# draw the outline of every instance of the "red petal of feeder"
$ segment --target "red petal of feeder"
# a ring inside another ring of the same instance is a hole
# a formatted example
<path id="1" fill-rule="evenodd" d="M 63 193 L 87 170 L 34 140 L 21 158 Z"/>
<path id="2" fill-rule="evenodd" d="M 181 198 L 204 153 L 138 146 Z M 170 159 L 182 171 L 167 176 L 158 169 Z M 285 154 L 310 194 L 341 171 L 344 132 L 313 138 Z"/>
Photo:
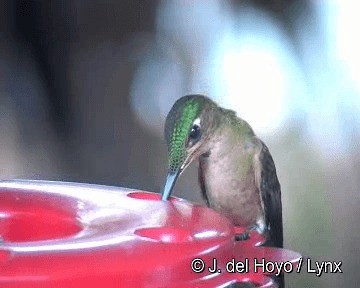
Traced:
<path id="1" fill-rule="evenodd" d="M 177 198 L 173 198 L 168 202 L 160 201 L 159 194 L 112 187 L 69 183 L 36 181 L 10 181 L 0 183 L 0 243 L 0 287 L 18 288 L 109 287 L 224 287 L 228 284 L 238 282 L 253 282 L 259 287 L 269 287 L 273 285 L 271 279 L 264 273 L 228 273 L 225 268 L 227 262 L 234 258 L 238 261 L 248 258 L 263 257 L 268 260 L 296 261 L 301 255 L 282 249 L 255 247 L 263 240 L 260 235 L 251 234 L 250 240 L 234 243 L 234 235 L 240 228 L 233 227 L 227 219 L 214 211 L 204 207 L 196 206 Z M 206 268 L 200 273 L 196 273 L 190 268 L 194 258 L 200 258 Z M 210 273 L 208 268 L 212 266 L 214 257 L 222 273 Z"/>

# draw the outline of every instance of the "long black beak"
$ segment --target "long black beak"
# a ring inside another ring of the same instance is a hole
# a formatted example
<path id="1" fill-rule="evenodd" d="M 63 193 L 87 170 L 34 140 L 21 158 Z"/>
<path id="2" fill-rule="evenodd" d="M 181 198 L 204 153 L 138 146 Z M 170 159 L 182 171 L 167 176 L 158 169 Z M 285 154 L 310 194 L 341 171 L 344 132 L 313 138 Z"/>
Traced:
<path id="1" fill-rule="evenodd" d="M 179 169 L 174 172 L 175 171 L 169 171 L 164 188 L 162 195 L 162 200 L 165 201 L 169 198 L 172 192 L 174 186 L 178 177 L 180 174 L 181 170 Z"/>

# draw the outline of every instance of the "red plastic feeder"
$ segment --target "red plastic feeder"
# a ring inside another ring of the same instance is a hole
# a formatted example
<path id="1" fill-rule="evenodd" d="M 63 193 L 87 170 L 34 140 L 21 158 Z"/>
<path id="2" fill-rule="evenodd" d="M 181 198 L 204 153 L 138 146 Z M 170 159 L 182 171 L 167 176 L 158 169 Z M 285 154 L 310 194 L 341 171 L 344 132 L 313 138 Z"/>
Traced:
<path id="1" fill-rule="evenodd" d="M 195 206 L 181 199 L 173 198 L 167 202 L 161 201 L 159 194 L 105 186 L 69 183 L 40 181 L 0 181 L 0 287 L 30 288 L 83 287 L 223 287 L 234 283 L 251 282 L 258 287 L 275 287 L 268 274 L 253 270 L 254 258 L 269 261 L 290 261 L 295 264 L 301 256 L 297 253 L 283 249 L 256 247 L 262 240 L 260 235 L 252 234 L 249 241 L 234 242 L 235 229 L 227 219 L 210 209 L 200 206 Z M 230 271 L 228 263 L 232 261 L 246 263 L 246 257 L 249 264 L 249 271 Z M 216 272 L 212 271 L 214 261 L 217 265 Z"/>

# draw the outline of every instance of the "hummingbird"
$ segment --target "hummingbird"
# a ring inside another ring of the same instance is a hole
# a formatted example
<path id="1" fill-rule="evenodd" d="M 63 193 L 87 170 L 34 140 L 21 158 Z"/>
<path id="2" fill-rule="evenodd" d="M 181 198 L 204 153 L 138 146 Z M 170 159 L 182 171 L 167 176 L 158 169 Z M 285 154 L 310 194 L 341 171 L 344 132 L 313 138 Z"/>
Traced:
<path id="1" fill-rule="evenodd" d="M 236 236 L 237 241 L 249 238 L 249 232 L 255 229 L 266 238 L 264 246 L 283 247 L 283 235 L 282 212 L 281 191 L 274 162 L 267 146 L 257 137 L 249 124 L 244 120 L 238 117 L 234 111 L 221 107 L 205 95 L 186 95 L 177 100 L 166 117 L 165 126 L 165 138 L 168 150 L 168 172 L 161 199 L 165 201 L 170 197 L 177 179 L 186 168 L 194 161 L 199 161 L 198 178 L 202 196 L 207 206 L 219 212 L 228 218 L 234 225 L 246 227 L 246 232 Z"/>

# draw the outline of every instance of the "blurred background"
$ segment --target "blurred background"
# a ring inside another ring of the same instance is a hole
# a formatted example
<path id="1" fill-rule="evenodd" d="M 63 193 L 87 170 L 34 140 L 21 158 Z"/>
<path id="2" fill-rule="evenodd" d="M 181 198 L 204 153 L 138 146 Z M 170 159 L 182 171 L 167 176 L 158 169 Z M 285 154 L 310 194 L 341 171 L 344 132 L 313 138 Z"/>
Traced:
<path id="1" fill-rule="evenodd" d="M 132 0 L 112 1 L 52 1 L 0 0 L 0 179 L 27 178 L 83 182 L 130 187 L 159 192 L 165 180 L 167 160 L 163 129 L 166 114 L 177 99 L 186 93 L 204 93 L 225 107 L 233 109 L 251 124 L 257 134 L 267 143 L 273 156 L 282 186 L 285 233 L 285 246 L 316 260 L 343 261 L 343 274 L 325 274 L 320 277 L 306 273 L 287 275 L 287 287 L 356 287 L 360 280 L 359 266 L 360 195 L 360 71 L 359 2 L 348 0 L 280 0 L 136 1 Z M 176 195 L 197 202 L 201 201 L 197 180 L 196 164 L 184 173 L 176 187 Z"/>

